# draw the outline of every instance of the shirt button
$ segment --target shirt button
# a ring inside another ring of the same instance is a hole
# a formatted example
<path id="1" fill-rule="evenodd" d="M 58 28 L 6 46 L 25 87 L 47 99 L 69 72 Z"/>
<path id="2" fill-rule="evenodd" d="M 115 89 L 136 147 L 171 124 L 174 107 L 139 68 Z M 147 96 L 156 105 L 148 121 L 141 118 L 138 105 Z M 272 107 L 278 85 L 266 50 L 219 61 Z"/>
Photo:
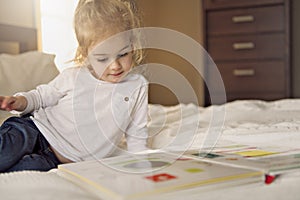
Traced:
<path id="1" fill-rule="evenodd" d="M 129 97 L 125 97 L 124 99 L 126 102 L 129 101 Z"/>

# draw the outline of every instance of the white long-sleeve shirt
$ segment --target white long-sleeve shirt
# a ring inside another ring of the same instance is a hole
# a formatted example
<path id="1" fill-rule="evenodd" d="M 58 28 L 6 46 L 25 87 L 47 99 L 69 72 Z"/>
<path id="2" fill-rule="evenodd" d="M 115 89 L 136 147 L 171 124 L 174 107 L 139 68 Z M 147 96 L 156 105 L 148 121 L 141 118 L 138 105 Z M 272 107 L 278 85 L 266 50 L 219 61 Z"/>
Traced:
<path id="1" fill-rule="evenodd" d="M 86 67 L 80 67 L 66 69 L 48 84 L 42 85 L 31 91 L 17 94 L 27 97 L 28 103 L 27 107 L 21 114 L 33 113 L 33 121 L 53 148 L 63 156 L 73 161 L 78 161 L 103 158 L 112 154 L 116 149 L 125 134 L 126 138 L 128 151 L 135 152 L 147 149 L 146 145 L 147 135 L 148 82 L 143 76 L 136 74 L 128 74 L 120 83 L 110 83 L 99 80 L 92 76 Z"/>

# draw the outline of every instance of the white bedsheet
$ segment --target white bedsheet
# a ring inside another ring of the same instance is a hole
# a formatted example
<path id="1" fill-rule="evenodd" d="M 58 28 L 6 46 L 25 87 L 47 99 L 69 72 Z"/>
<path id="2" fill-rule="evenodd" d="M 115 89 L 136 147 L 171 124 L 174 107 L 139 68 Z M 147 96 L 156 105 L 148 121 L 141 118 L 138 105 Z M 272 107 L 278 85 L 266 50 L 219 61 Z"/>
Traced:
<path id="1" fill-rule="evenodd" d="M 278 144 L 283 146 L 294 147 L 300 147 L 300 99 L 287 99 L 270 102 L 255 100 L 234 101 L 221 106 L 213 106 L 206 108 L 198 107 L 192 104 L 187 105 L 181 104 L 170 108 L 154 105 L 150 106 L 151 119 L 149 129 L 154 136 L 151 141 L 153 148 L 159 148 L 176 146 L 176 141 L 179 141 L 178 147 L 184 143 L 190 143 L 188 139 L 193 138 L 194 140 L 190 148 L 201 146 L 204 138 L 207 133 L 211 121 L 213 110 L 220 110 L 220 107 L 224 107 L 225 113 L 224 122 L 220 121 L 218 125 L 223 127 L 221 133 L 216 141 L 218 143 L 225 141 L 230 141 L 252 145 L 274 145 Z M 181 138 L 170 144 L 170 142 L 175 138 Z M 195 127 L 198 122 L 198 129 L 194 133 Z M 164 120 L 166 123 L 162 126 Z M 214 114 L 219 113 L 214 111 Z"/>
<path id="2" fill-rule="evenodd" d="M 55 199 L 64 200 L 84 200 L 88 199 L 90 200 L 97 199 L 91 194 L 86 192 L 79 187 L 68 181 L 62 178 L 56 174 L 55 170 L 47 172 L 25 171 L 0 174 L 0 199 L 3 200 L 51 200 Z"/>
<path id="3" fill-rule="evenodd" d="M 224 125 L 221 121 L 222 131 L 216 142 L 218 144 L 233 142 L 254 145 L 276 145 L 300 148 L 300 99 L 287 99 L 273 102 L 267 102 L 255 100 L 239 101 L 228 103 L 224 107 L 220 106 L 214 106 L 206 108 L 198 107 L 192 104 L 167 107 L 156 105 L 150 105 L 149 124 L 150 133 L 155 136 L 151 138 L 150 143 L 153 148 L 160 148 L 181 149 L 200 147 L 203 145 L 203 140 L 206 136 L 212 113 L 213 109 L 223 110 L 219 108 L 225 108 L 225 118 Z M 24 200 L 29 199 L 95 199 L 95 197 L 57 175 L 54 169 L 49 172 L 23 172 L 3 174 L 0 175 L 0 193 L 1 199 L 20 199 Z M 202 193 L 194 192 L 191 189 L 191 198 L 179 197 L 177 199 L 204 199 L 210 200 L 223 199 L 227 200 L 253 199 L 258 200 L 262 199 L 267 200 L 296 200 L 300 199 L 300 170 L 293 173 L 283 175 L 270 185 L 259 183 L 223 189 Z"/>

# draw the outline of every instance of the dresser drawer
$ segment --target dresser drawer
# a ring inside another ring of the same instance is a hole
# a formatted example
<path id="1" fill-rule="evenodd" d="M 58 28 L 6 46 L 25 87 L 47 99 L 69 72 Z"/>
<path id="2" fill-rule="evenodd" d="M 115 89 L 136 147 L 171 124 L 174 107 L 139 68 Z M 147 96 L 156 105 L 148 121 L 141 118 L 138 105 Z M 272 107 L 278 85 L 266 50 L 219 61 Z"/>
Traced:
<path id="1" fill-rule="evenodd" d="M 236 34 L 245 33 L 257 33 L 275 31 L 284 31 L 285 26 L 284 21 L 284 8 L 281 4 L 277 6 L 272 6 L 257 8 L 253 8 L 235 9 L 223 11 L 212 11 L 207 13 L 207 34 L 211 36 L 212 35 Z"/>
<path id="2" fill-rule="evenodd" d="M 206 10 L 215 9 L 229 8 L 244 7 L 254 6 L 269 5 L 281 3 L 284 3 L 285 0 L 203 0 L 203 5 Z"/>
<path id="3" fill-rule="evenodd" d="M 248 59 L 283 59 L 285 55 L 285 38 L 284 34 L 280 33 L 275 33 L 271 34 L 249 35 L 235 36 L 213 37 L 208 37 L 208 51 L 210 55 L 214 61 L 228 61 Z"/>
<path id="4" fill-rule="evenodd" d="M 226 97 L 226 98 L 228 102 L 236 100 L 246 99 L 246 100 L 250 99 L 267 100 L 267 101 L 270 100 L 286 98 L 286 94 L 281 92 L 265 93 L 266 92 L 254 93 L 249 93 L 245 91 L 243 92 L 245 93 L 238 93 L 240 94 L 232 93 L 228 93 Z"/>
<path id="5" fill-rule="evenodd" d="M 265 61 L 263 62 L 242 62 L 238 64 L 232 63 L 216 63 L 219 69 L 223 79 L 225 87 L 227 93 L 259 93 L 278 92 L 284 93 L 286 86 L 286 73 L 285 69 L 284 62 L 280 61 Z"/>
<path id="6" fill-rule="evenodd" d="M 290 97 L 291 76 L 290 57 L 291 46 L 290 45 L 290 6 L 292 1 L 288 0 L 202 0 L 203 13 L 204 37 L 203 43 L 205 48 L 216 64 L 221 74 L 226 91 L 227 100 L 230 101 L 240 99 L 254 99 L 273 100 Z M 205 68 L 205 78 L 206 82 L 205 101 L 207 105 L 224 103 L 224 98 L 222 98 L 222 88 L 217 84 L 219 80 L 217 75 L 213 73 L 211 67 L 207 65 Z M 213 96 L 214 102 L 210 101 Z"/>

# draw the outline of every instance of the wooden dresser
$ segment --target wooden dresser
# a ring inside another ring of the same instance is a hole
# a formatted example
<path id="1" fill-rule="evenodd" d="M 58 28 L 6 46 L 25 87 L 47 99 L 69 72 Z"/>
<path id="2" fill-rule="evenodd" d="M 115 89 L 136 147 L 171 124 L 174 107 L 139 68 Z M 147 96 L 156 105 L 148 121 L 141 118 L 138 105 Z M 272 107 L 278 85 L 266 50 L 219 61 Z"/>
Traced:
<path id="1" fill-rule="evenodd" d="M 272 100 L 285 98 L 290 96 L 290 34 L 290 0 L 203 0 L 204 37 L 204 46 L 216 64 L 220 72 L 224 82 L 227 97 L 227 101 L 242 99 L 253 99 Z M 205 70 L 206 81 L 214 82 L 214 76 L 208 66 Z M 213 93 L 206 91 L 206 105 L 210 105 L 210 96 L 214 95 L 216 97 L 219 95 L 216 89 Z"/>

